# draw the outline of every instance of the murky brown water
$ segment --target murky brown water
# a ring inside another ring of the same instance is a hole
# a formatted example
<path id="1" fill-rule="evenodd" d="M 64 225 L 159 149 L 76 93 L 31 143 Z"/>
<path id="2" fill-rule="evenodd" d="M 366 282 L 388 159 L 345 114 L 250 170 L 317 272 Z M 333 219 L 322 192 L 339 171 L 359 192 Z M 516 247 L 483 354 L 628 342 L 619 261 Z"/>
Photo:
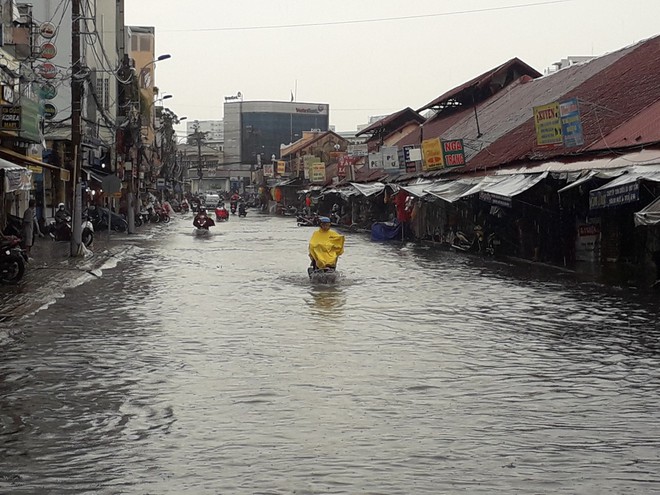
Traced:
<path id="1" fill-rule="evenodd" d="M 24 333 L 4 349 L 0 368 L 0 493 L 118 494 L 311 494 L 551 493 L 555 494 L 656 493 L 660 490 L 660 334 L 654 297 L 572 283 L 566 276 L 515 268 L 449 253 L 399 245 L 373 244 L 364 235 L 348 234 L 341 285 L 312 287 L 306 278 L 308 229 L 296 227 L 292 219 L 251 216 L 217 226 L 213 239 L 192 238 L 190 224 L 179 220 L 164 228 L 101 278 L 72 289 L 54 305 L 23 321 Z"/>

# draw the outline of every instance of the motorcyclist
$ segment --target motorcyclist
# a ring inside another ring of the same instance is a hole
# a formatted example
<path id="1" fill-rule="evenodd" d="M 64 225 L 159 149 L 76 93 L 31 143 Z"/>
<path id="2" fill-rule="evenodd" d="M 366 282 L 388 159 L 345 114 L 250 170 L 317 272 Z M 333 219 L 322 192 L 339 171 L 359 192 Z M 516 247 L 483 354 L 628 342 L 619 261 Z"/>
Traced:
<path id="1" fill-rule="evenodd" d="M 223 201 L 219 201 L 217 205 L 215 210 L 216 218 L 219 220 L 227 220 L 229 217 L 229 213 L 227 210 Z"/>
<path id="2" fill-rule="evenodd" d="M 336 269 L 336 264 L 339 256 L 343 254 L 344 250 L 344 236 L 330 229 L 331 225 L 331 220 L 327 217 L 319 217 L 320 228 L 314 232 L 309 242 L 309 255 L 311 262 L 310 271 L 321 269 Z"/>
<path id="3" fill-rule="evenodd" d="M 70 213 L 65 209 L 65 203 L 59 203 L 58 208 L 54 215 L 55 223 L 55 229 L 57 233 L 57 237 L 65 237 L 66 232 L 64 231 L 68 230 L 67 223 L 71 217 Z"/>
<path id="4" fill-rule="evenodd" d="M 230 198 L 230 208 L 232 213 L 235 213 L 237 208 L 238 202 L 241 198 L 237 191 L 234 191 Z"/>
<path id="5" fill-rule="evenodd" d="M 212 218 L 208 217 L 206 210 L 207 209 L 201 208 L 196 215 L 193 221 L 194 226 L 199 229 L 204 229 L 208 230 L 210 227 L 216 225 Z"/>

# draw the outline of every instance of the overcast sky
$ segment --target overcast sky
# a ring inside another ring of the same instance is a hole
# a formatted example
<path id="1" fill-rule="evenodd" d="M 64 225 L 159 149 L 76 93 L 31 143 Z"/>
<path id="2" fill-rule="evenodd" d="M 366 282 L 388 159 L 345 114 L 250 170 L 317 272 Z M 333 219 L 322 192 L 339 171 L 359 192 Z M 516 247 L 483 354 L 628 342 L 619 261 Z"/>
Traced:
<path id="1" fill-rule="evenodd" d="M 335 0 L 322 2 L 317 0 L 126 0 L 126 24 L 156 26 L 156 55 L 170 53 L 173 58 L 157 63 L 156 81 L 162 92 L 172 94 L 167 106 L 189 120 L 222 119 L 224 98 L 241 92 L 245 100 L 289 101 L 293 90 L 297 101 L 330 104 L 330 123 L 339 131 L 355 130 L 357 125 L 366 123 L 370 116 L 388 114 L 409 106 L 416 110 L 444 92 L 516 56 L 540 72 L 567 56 L 602 55 L 660 33 L 660 0 Z"/>

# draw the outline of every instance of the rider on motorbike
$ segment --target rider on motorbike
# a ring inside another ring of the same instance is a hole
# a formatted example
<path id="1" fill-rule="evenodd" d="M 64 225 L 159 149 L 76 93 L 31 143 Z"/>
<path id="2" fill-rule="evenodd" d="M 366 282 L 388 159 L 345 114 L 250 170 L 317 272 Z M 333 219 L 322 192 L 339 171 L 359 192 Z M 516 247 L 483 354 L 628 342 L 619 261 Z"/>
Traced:
<path id="1" fill-rule="evenodd" d="M 212 218 L 208 217 L 205 209 L 201 208 L 193 220 L 193 224 L 196 228 L 208 230 L 210 227 L 216 225 Z"/>
<path id="2" fill-rule="evenodd" d="M 64 232 L 70 228 L 67 226 L 67 222 L 70 221 L 71 216 L 69 212 L 65 208 L 65 203 L 59 203 L 58 208 L 54 215 L 55 223 L 55 230 L 57 231 L 58 237 L 67 237 L 60 234 L 67 234 Z"/>
<path id="3" fill-rule="evenodd" d="M 309 255 L 311 262 L 310 270 L 322 270 L 327 269 L 334 270 L 339 256 L 344 253 L 344 236 L 330 229 L 331 222 L 328 217 L 319 217 L 320 228 L 314 232 L 309 242 Z"/>

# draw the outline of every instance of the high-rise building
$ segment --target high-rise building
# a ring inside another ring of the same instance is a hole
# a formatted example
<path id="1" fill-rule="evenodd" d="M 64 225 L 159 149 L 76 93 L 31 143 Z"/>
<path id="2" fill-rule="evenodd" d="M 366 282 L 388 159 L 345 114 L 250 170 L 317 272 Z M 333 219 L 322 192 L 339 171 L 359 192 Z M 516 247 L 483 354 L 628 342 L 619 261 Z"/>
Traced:
<path id="1" fill-rule="evenodd" d="M 302 137 L 304 131 L 327 131 L 329 127 L 329 105 L 321 103 L 284 102 L 270 101 L 230 101 L 224 103 L 224 145 L 226 162 L 255 165 L 265 162 L 270 162 L 273 155 L 279 157 L 280 147 L 296 141 Z"/>

